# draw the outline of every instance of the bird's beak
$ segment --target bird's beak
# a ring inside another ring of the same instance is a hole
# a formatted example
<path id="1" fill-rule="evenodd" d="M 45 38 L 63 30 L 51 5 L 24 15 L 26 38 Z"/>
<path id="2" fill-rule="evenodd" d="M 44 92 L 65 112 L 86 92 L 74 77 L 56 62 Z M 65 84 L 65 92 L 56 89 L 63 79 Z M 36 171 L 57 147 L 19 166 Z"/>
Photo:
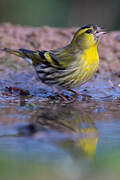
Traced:
<path id="1" fill-rule="evenodd" d="M 99 30 L 95 32 L 95 37 L 98 38 L 104 34 L 106 34 L 106 32 L 101 30 Z"/>

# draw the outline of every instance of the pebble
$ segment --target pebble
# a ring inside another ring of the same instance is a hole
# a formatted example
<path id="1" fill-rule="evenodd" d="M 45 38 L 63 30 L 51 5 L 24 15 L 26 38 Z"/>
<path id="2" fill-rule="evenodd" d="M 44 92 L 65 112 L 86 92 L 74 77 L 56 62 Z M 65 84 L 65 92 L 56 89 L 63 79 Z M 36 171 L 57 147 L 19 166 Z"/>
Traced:
<path id="1" fill-rule="evenodd" d="M 120 34 L 119 34 L 115 36 L 115 40 L 116 40 L 120 41 Z"/>

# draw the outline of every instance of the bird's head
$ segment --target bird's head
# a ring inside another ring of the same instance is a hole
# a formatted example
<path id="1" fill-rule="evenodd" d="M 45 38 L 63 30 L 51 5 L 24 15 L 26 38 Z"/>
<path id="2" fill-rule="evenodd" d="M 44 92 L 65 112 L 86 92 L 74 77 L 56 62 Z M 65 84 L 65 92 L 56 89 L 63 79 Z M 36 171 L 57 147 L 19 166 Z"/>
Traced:
<path id="1" fill-rule="evenodd" d="M 106 33 L 102 30 L 102 28 L 96 25 L 84 25 L 86 26 L 82 26 L 75 34 L 72 40 L 72 44 L 74 45 L 80 49 L 87 49 L 93 46 L 97 46 L 99 38 L 102 35 Z"/>

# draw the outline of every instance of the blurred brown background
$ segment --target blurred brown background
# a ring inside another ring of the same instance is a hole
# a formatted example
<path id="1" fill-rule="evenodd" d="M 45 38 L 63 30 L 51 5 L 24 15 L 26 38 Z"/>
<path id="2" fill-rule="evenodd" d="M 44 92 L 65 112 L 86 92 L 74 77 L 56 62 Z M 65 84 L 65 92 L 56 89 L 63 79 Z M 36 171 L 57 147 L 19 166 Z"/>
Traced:
<path id="1" fill-rule="evenodd" d="M 41 26 L 45 25 L 59 27 L 63 27 L 80 26 L 84 24 L 89 24 L 91 23 L 98 24 L 106 28 L 111 30 L 116 29 L 120 29 L 120 10 L 119 12 L 120 6 L 120 0 L 66 0 L 0 0 L 0 22 L 10 22 L 14 24 L 28 25 L 33 26 Z"/>

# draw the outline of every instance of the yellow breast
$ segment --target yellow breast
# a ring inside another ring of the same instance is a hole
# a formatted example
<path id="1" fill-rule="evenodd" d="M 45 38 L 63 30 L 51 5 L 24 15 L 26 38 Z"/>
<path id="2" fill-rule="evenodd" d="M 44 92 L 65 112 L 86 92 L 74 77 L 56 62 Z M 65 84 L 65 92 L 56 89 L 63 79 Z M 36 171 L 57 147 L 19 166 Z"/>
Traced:
<path id="1" fill-rule="evenodd" d="M 74 76 L 74 86 L 76 83 L 76 86 L 80 85 L 86 82 L 93 77 L 94 73 L 97 71 L 99 64 L 99 58 L 97 50 L 97 48 L 98 47 L 94 46 L 90 48 L 86 50 L 85 49 L 83 53 L 77 55 L 77 69 Z"/>

